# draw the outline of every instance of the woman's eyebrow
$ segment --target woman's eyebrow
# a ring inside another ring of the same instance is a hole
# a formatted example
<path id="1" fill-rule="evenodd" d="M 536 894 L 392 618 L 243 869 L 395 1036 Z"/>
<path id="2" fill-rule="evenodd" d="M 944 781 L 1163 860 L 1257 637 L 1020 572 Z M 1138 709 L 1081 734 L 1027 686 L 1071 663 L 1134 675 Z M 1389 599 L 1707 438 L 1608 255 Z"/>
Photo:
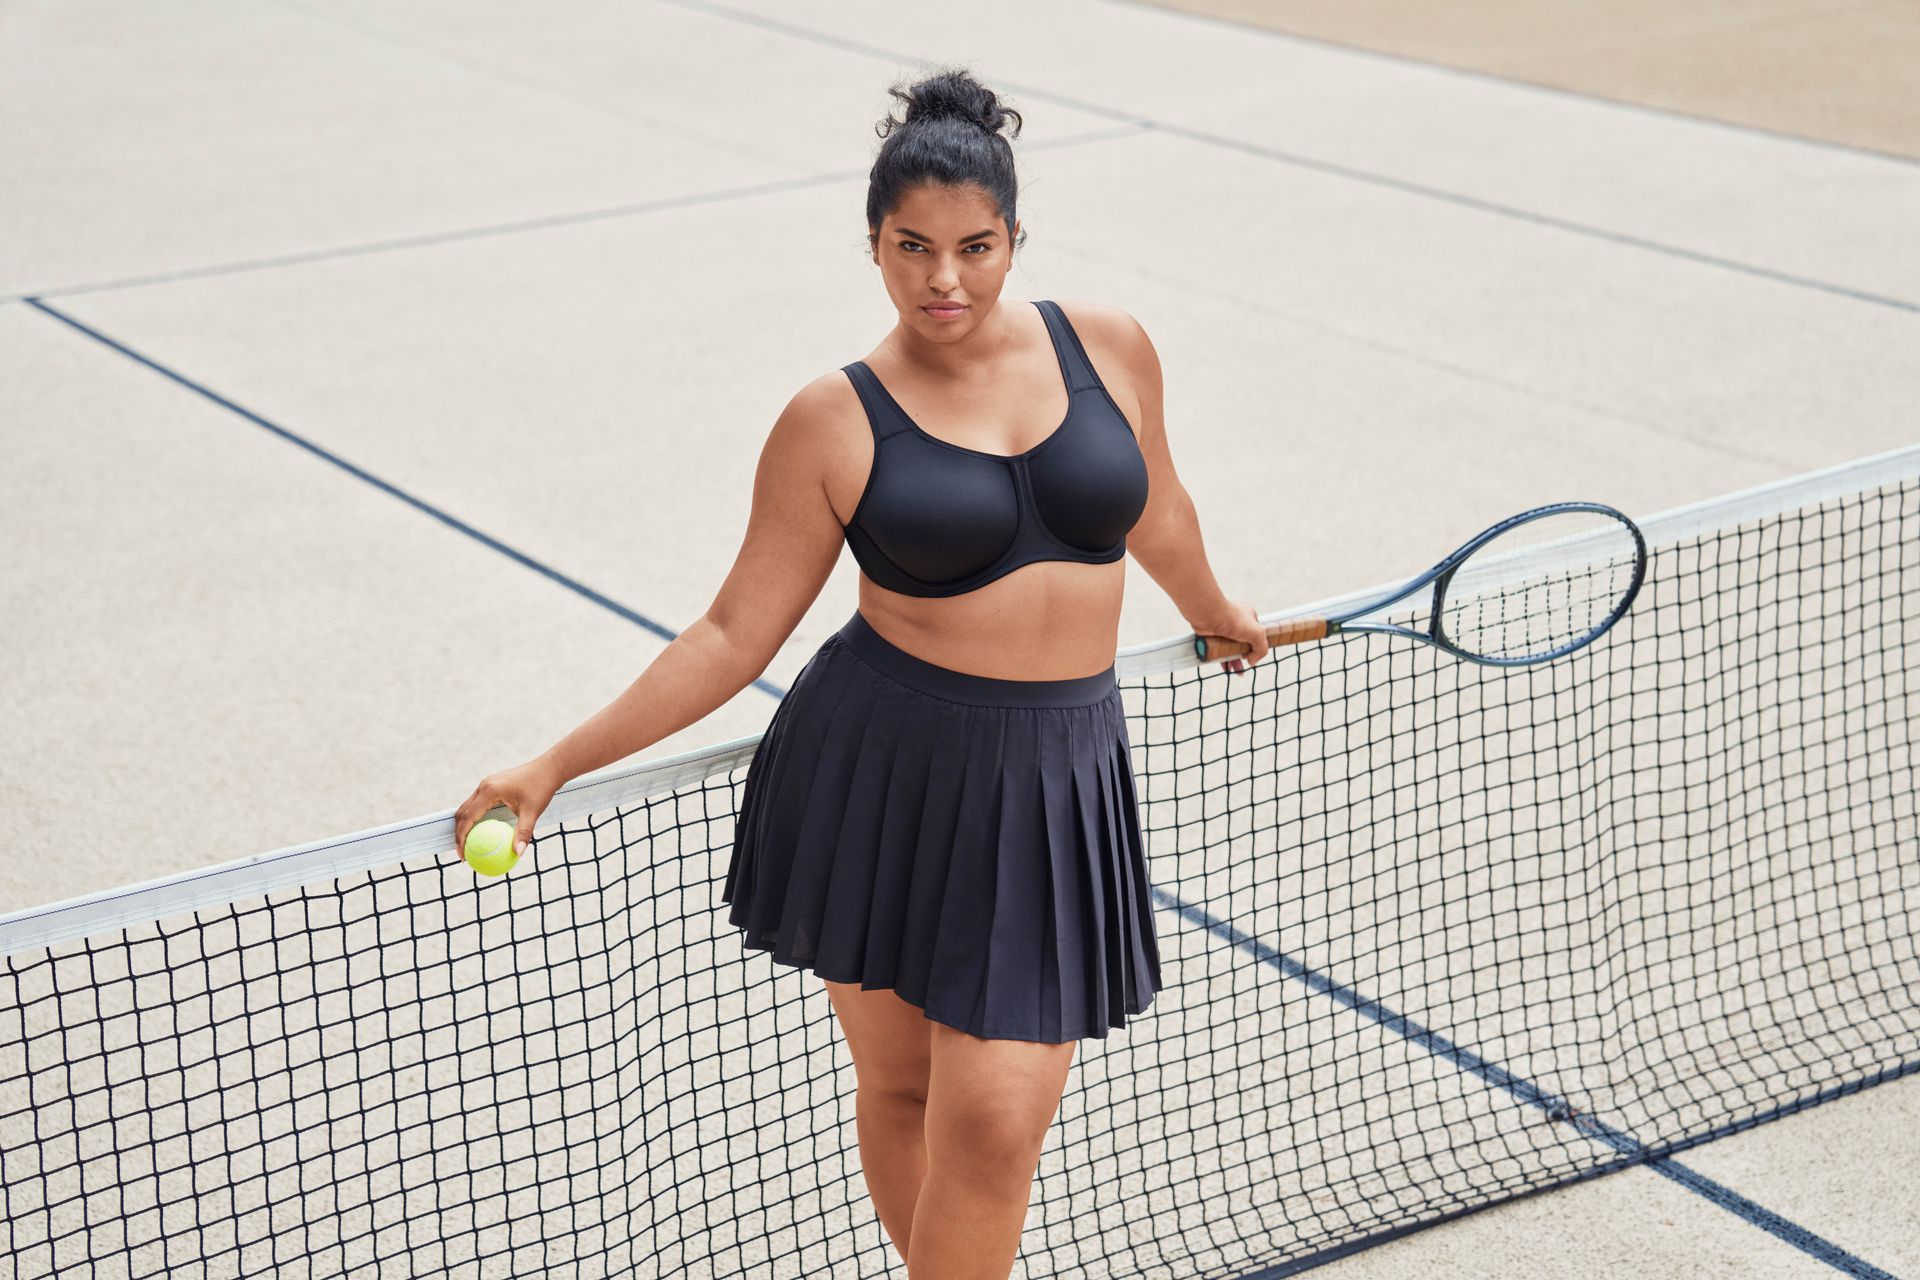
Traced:
<path id="1" fill-rule="evenodd" d="M 992 229 L 986 229 L 961 238 L 957 243 L 964 244 L 993 236 L 997 233 Z M 895 229 L 899 233 L 931 244 L 931 238 L 921 233 L 901 227 Z"/>

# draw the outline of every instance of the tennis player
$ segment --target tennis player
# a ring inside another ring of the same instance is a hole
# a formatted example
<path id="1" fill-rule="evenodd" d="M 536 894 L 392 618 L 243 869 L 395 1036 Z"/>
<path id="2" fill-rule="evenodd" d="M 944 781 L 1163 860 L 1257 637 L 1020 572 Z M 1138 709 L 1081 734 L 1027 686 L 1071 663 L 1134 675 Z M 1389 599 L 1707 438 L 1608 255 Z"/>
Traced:
<path id="1" fill-rule="evenodd" d="M 775 422 L 760 455 L 745 543 L 713 603 L 622 695 L 535 760 L 487 777 L 456 812 L 456 840 L 496 803 L 514 809 L 521 843 L 558 788 L 694 723 L 757 679 L 817 597 L 846 543 L 861 570 L 857 611 L 811 655 L 771 718 L 745 777 L 723 897 L 746 946 L 822 978 L 855 1065 L 861 1167 L 879 1218 L 916 1280 L 1004 1279 L 1015 1262 L 1035 1172 L 1079 1038 L 1101 1037 L 1147 1009 L 1162 980 L 1115 656 L 1128 549 L 1199 631 L 1245 641 L 1252 650 L 1230 670 L 1264 658 L 1268 643 L 1252 605 L 1224 597 L 1206 559 L 1194 507 L 1168 456 L 1157 353 L 1125 311 L 1087 303 L 1002 300 L 1021 234 L 1012 146 L 1022 118 L 962 69 L 891 89 L 905 111 L 885 118 L 866 196 L 870 250 L 899 321 L 873 351 L 801 388 Z"/>

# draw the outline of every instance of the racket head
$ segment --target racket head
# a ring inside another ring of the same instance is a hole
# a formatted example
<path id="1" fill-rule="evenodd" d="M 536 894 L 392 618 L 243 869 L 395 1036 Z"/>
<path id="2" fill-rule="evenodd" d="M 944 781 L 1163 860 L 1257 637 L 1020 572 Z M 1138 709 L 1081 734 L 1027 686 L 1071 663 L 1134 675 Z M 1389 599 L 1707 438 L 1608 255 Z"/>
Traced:
<path id="1" fill-rule="evenodd" d="M 1432 642 L 1464 659 L 1494 666 L 1520 666 L 1552 660 L 1586 646 L 1615 624 L 1630 608 L 1646 577 L 1647 551 L 1644 536 L 1631 520 L 1615 509 L 1600 503 L 1566 502 L 1535 508 L 1495 524 L 1462 548 L 1459 560 L 1435 579 L 1430 623 Z"/>

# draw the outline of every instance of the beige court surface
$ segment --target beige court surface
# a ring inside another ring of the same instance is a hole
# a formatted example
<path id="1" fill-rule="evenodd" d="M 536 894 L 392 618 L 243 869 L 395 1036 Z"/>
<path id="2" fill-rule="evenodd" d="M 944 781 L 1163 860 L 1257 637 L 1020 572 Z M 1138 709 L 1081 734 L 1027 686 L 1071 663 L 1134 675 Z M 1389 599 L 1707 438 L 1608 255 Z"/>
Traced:
<path id="1" fill-rule="evenodd" d="M 1650 513 L 1920 441 L 1920 182 L 1911 4 L 1632 6 L 1480 6 L 1154 5 L 1118 0 L 905 7 L 872 0 L 582 5 L 184 2 L 9 6 L 0 19 L 0 438 L 5 460 L 0 799 L 11 819 L 0 914 L 451 808 L 486 771 L 527 758 L 607 701 L 708 604 L 740 541 L 759 442 L 793 390 L 869 348 L 894 317 L 863 250 L 865 177 L 888 84 L 933 63 L 963 62 L 1023 110 L 1021 216 L 1029 233 L 1006 296 L 1099 300 L 1133 312 L 1161 352 L 1170 443 L 1225 589 L 1270 611 L 1404 575 L 1511 510 L 1569 497 Z M 1820 1276 L 1845 1269 L 1666 1177 L 1640 1167 L 1490 1209 L 1324 1266 L 1323 1276 Z M 1686 1166 L 1888 1275 L 1920 1274 L 1912 1075 L 1686 1151 Z M 850 556 L 764 677 L 779 690 L 855 606 Z M 775 699 L 753 686 L 637 761 L 757 733 Z M 1179 635 L 1181 617 L 1144 572 L 1129 568 L 1122 645 Z M 769 289 L 805 302 L 797 317 L 759 307 Z"/>
<path id="2" fill-rule="evenodd" d="M 1901 156 L 1920 159 L 1920 5 L 1911 0 L 1695 0 L 1678 4 L 1647 0 L 1482 0 L 1467 4 L 1430 4 L 1412 0 L 1147 0 L 1169 8 L 1591 96 Z"/>

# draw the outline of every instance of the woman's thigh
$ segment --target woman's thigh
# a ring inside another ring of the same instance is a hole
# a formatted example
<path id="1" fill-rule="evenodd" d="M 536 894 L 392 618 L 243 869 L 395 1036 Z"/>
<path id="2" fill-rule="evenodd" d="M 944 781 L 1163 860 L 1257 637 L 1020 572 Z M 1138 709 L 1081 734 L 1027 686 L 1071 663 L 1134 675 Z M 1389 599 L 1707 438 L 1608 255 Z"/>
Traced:
<path id="1" fill-rule="evenodd" d="M 925 1101 L 931 1073 L 931 1022 L 920 1008 L 904 1000 L 889 988 L 865 990 L 857 983 L 843 983 L 822 979 L 854 1059 L 859 1087 Z"/>

